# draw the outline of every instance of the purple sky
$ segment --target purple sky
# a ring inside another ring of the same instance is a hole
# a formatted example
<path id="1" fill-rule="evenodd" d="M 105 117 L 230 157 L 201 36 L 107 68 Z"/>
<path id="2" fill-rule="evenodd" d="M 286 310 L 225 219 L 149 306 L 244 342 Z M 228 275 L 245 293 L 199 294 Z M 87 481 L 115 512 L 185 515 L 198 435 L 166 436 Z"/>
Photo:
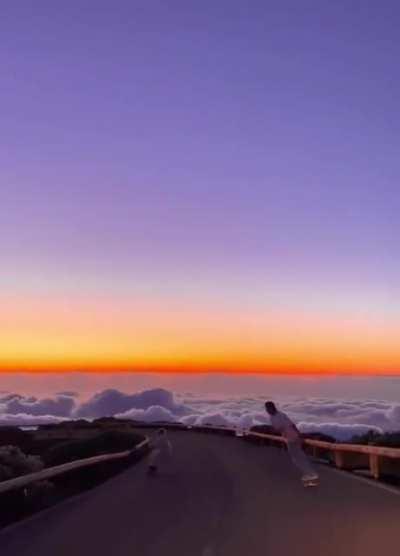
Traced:
<path id="1" fill-rule="evenodd" d="M 148 389 L 161 387 L 182 394 L 186 392 L 205 395 L 262 396 L 266 398 L 285 395 L 304 397 L 331 397 L 339 399 L 365 399 L 369 398 L 394 402 L 398 402 L 400 395 L 400 377 L 345 376 L 313 377 L 292 377 L 241 375 L 231 376 L 219 374 L 200 375 L 148 374 L 135 373 L 115 374 L 70 373 L 38 374 L 13 374 L 4 373 L 1 378 L 0 396 L 10 392 L 15 392 L 22 395 L 42 397 L 51 396 L 58 392 L 71 391 L 85 399 L 97 392 L 110 388 L 115 388 L 128 393 L 132 393 Z"/>
<path id="2" fill-rule="evenodd" d="M 52 289 L 77 291 L 110 290 L 113 295 L 149 289 L 198 296 L 206 293 L 258 303 L 265 295 L 264 284 L 274 291 L 294 292 L 289 303 L 308 305 L 311 291 L 322 311 L 339 303 L 368 304 L 399 322 L 400 152 L 400 71 L 400 4 L 396 1 L 252 1 L 79 1 L 63 2 L 2 2 L 0 14 L 1 111 L 0 190 L 0 250 L 2 254 L 1 288 L 4 294 Z"/>

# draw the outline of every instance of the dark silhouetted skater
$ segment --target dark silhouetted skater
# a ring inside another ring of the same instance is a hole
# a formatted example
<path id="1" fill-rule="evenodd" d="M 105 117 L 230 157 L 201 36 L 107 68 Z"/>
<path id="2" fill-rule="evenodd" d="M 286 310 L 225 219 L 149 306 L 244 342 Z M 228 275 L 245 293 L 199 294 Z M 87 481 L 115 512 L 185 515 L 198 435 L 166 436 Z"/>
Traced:
<path id="1" fill-rule="evenodd" d="M 166 464 L 170 459 L 172 455 L 172 446 L 168 438 L 166 429 L 163 428 L 158 430 L 154 436 L 150 440 L 150 446 L 152 449 L 149 459 L 148 472 L 150 474 L 154 474 L 158 471 L 159 467 Z"/>
<path id="2" fill-rule="evenodd" d="M 265 408 L 270 417 L 271 424 L 273 428 L 280 432 L 282 436 L 286 439 L 288 452 L 293 463 L 302 473 L 302 479 L 304 486 L 316 486 L 318 483 L 319 477 L 302 448 L 302 439 L 301 434 L 295 425 L 285 413 L 278 411 L 275 405 L 272 401 L 265 402 Z"/>

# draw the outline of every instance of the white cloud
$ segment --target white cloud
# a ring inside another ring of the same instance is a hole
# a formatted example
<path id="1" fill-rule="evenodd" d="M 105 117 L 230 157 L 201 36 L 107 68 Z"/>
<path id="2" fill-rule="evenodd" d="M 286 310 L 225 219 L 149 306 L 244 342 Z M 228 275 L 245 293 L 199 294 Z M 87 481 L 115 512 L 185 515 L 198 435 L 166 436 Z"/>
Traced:
<path id="1" fill-rule="evenodd" d="M 232 422 L 226 417 L 222 414 L 217 412 L 215 413 L 209 413 L 198 416 L 194 424 L 199 425 L 204 425 L 225 426 L 229 426 Z"/>
<path id="2" fill-rule="evenodd" d="M 40 416 L 21 413 L 17 414 L 0 414 L 0 426 L 32 426 L 42 424 L 46 424 L 62 422 L 66 419 L 64 418 L 52 415 L 40 415 Z"/>
<path id="3" fill-rule="evenodd" d="M 235 410 L 231 410 L 222 409 L 221 411 L 217 411 L 213 408 L 203 413 L 191 414 L 182 418 L 181 422 L 192 425 L 204 425 L 208 424 L 216 426 L 238 427 L 244 429 L 250 429 L 252 425 L 269 423 L 269 419 L 266 414 L 241 409 Z"/>
<path id="4" fill-rule="evenodd" d="M 105 416 L 111 416 L 124 413 L 134 409 L 147 409 L 153 406 L 160 406 L 170 411 L 175 415 L 182 415 L 186 413 L 186 407 L 182 404 L 176 403 L 172 392 L 164 389 L 153 389 L 131 394 L 127 394 L 118 390 L 112 389 L 107 389 L 95 395 L 77 409 L 76 416 L 81 417 L 93 418 Z"/>
<path id="5" fill-rule="evenodd" d="M 400 405 L 395 404 L 397 405 L 392 405 L 386 412 L 386 416 L 393 425 L 396 426 L 400 427 Z"/>
<path id="6" fill-rule="evenodd" d="M 158 388 L 132 393 L 128 393 L 113 389 L 102 390 L 80 405 L 73 392 L 63 392 L 52 397 L 40 398 L 23 396 L 11 393 L 2 393 L 0 397 L 0 424 L 27 425 L 60 421 L 66 418 L 94 418 L 111 415 L 148 422 L 161 421 L 178 421 L 188 424 L 197 425 L 208 424 L 230 426 L 248 429 L 255 424 L 269 424 L 269 418 L 264 410 L 265 397 L 242 397 L 234 395 L 224 397 L 186 393 L 176 396 L 169 390 Z M 357 434 L 361 434 L 369 430 L 388 431 L 400 429 L 400 405 L 390 401 L 372 399 L 358 400 L 345 400 L 319 397 L 311 398 L 283 398 L 273 398 L 278 407 L 288 414 L 302 430 L 321 432 L 334 436 L 339 440 L 346 440 Z"/>
<path id="7" fill-rule="evenodd" d="M 379 433 L 383 432 L 381 428 L 375 426 L 359 424 L 322 423 L 299 422 L 298 425 L 299 429 L 303 432 L 317 432 L 326 434 L 332 436 L 338 440 L 345 441 L 350 440 L 353 436 L 364 434 L 371 430 Z"/>
<path id="8" fill-rule="evenodd" d="M 194 414 L 190 414 L 192 415 L 185 416 L 180 419 L 181 422 L 187 425 L 195 425 L 197 420 L 199 416 Z"/>
<path id="9" fill-rule="evenodd" d="M 288 402 L 284 404 L 284 409 L 292 418 L 298 422 L 303 421 L 317 423 L 334 423 L 346 425 L 362 425 L 367 427 L 365 428 L 377 427 L 385 431 L 390 431 L 400 428 L 400 406 L 391 402 L 366 400 L 364 401 L 344 401 L 322 400 L 297 400 L 294 402 Z"/>
<path id="10" fill-rule="evenodd" d="M 126 412 L 116 415 L 116 417 L 121 418 L 126 418 L 133 419 L 138 421 L 151 422 L 162 421 L 169 422 L 173 422 L 177 420 L 177 416 L 173 414 L 170 410 L 160 406 L 155 405 L 147 408 L 145 410 L 141 409 L 132 409 Z"/>
<path id="11" fill-rule="evenodd" d="M 58 395 L 53 398 L 46 398 L 38 399 L 34 397 L 26 397 L 15 394 L 10 394 L 1 400 L 1 412 L 5 414 L 13 414 L 11 415 L 23 414 L 37 416 L 46 415 L 50 415 L 58 417 L 66 417 L 70 416 L 75 406 L 75 402 L 73 398 L 62 395 Z"/>

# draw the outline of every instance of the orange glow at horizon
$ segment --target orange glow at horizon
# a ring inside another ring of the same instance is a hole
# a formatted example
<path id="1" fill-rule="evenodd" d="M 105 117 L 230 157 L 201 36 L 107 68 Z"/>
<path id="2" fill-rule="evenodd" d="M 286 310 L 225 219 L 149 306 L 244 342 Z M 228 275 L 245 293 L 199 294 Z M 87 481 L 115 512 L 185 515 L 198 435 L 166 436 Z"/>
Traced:
<path id="1" fill-rule="evenodd" d="M 14 299 L 1 299 L 0 371 L 67 371 L 81 370 L 102 372 L 133 371 L 180 372 L 283 373 L 330 373 L 397 374 L 400 370 L 400 351 L 396 325 L 377 318 L 338 313 L 331 315 L 312 312 L 255 309 L 187 303 L 181 301 L 116 299 L 103 297 L 98 299 L 40 298 L 19 297 Z"/>

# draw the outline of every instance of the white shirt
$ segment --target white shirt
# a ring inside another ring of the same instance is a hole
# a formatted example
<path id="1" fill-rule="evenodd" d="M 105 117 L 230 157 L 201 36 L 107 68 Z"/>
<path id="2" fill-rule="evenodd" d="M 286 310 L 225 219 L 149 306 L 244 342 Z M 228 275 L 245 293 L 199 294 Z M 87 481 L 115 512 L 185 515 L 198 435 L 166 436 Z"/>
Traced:
<path id="1" fill-rule="evenodd" d="M 274 415 L 270 415 L 270 419 L 271 425 L 281 433 L 283 437 L 290 441 L 291 440 L 298 440 L 300 437 L 293 423 L 285 413 L 278 411 Z"/>
<path id="2" fill-rule="evenodd" d="M 158 450 L 164 455 L 171 455 L 172 453 L 172 447 L 166 435 L 162 435 L 156 434 L 156 435 L 152 437 L 151 442 L 152 446 L 157 450 Z"/>

